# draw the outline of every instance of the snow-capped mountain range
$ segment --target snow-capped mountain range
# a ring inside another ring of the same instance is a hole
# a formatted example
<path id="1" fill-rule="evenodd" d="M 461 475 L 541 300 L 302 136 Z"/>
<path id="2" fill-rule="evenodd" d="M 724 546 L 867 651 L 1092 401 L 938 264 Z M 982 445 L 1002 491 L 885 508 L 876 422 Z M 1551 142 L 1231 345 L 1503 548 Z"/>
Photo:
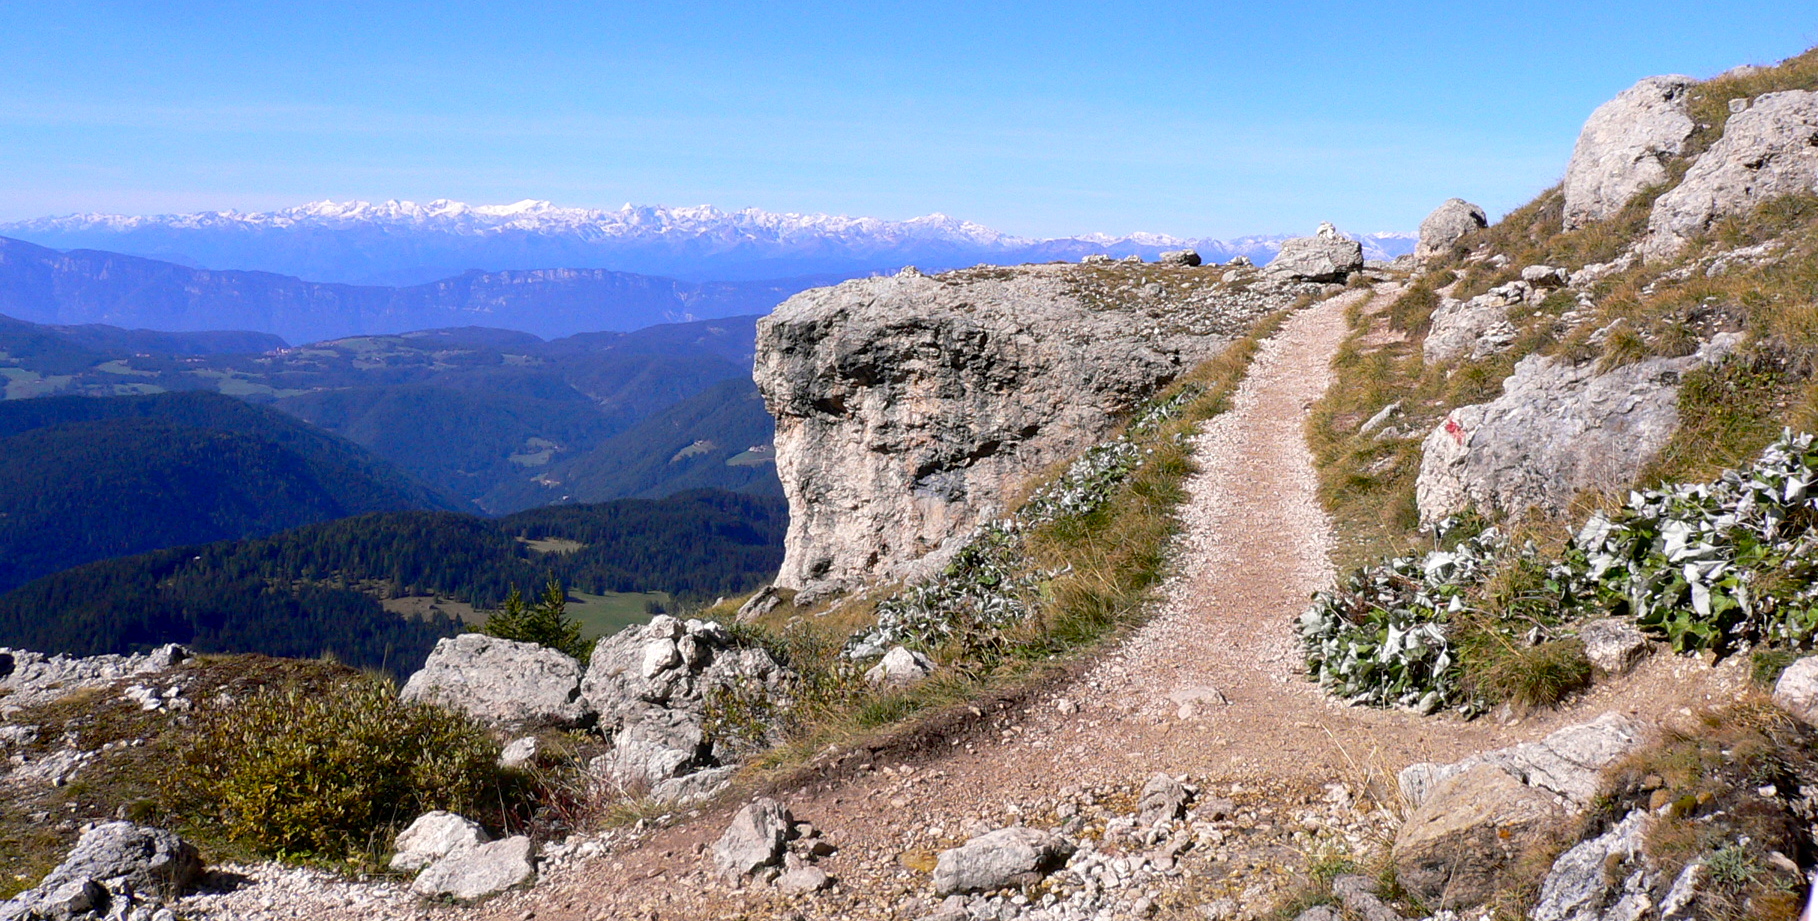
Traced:
<path id="1" fill-rule="evenodd" d="M 422 203 L 393 200 L 381 203 L 320 201 L 274 212 L 221 211 L 149 216 L 81 214 L 0 224 L 0 234 L 58 249 L 93 249 L 135 254 L 206 268 L 269 271 L 316 281 L 364 284 L 418 284 L 476 269 L 488 271 L 554 268 L 596 268 L 696 281 L 741 281 L 831 274 L 851 277 L 913 264 L 928 269 L 1074 259 L 1096 252 L 1152 258 L 1165 250 L 1192 247 L 1208 259 L 1224 261 L 1241 253 L 1260 263 L 1272 258 L 1284 234 L 1227 239 L 1188 239 L 1149 233 L 1037 239 L 1008 235 L 976 223 L 936 214 L 900 221 L 861 217 L 690 207 L 632 206 L 611 210 L 558 207 L 545 200 L 475 206 L 446 199 Z M 1359 236 L 1371 258 L 1391 258 L 1412 250 L 1414 234 L 1374 233 Z"/>

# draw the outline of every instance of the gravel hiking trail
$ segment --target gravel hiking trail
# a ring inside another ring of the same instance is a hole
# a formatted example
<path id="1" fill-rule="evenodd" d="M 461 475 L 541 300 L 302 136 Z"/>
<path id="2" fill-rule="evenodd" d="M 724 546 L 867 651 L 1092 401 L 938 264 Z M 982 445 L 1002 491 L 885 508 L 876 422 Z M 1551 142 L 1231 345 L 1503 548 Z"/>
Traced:
<path id="1" fill-rule="evenodd" d="M 810 897 L 784 896 L 756 884 L 736 891 L 715 880 L 705 848 L 720 835 L 735 802 L 616 846 L 607 854 L 565 867 L 535 889 L 487 903 L 476 915 L 501 918 L 914 918 L 930 911 L 928 875 L 935 854 L 985 830 L 1022 822 L 1049 828 L 1068 802 L 1117 802 L 1158 771 L 1182 776 L 1245 807 L 1251 852 L 1222 854 L 1220 877 L 1286 873 L 1303 859 L 1281 837 L 1308 805 L 1356 797 L 1358 814 L 1371 812 L 1370 801 L 1394 811 L 1394 772 L 1413 761 L 1444 761 L 1527 739 L 1614 709 L 1654 721 L 1719 693 L 1713 670 L 1694 660 L 1655 656 L 1629 681 L 1594 689 L 1565 708 L 1520 719 L 1470 721 L 1344 706 L 1307 681 L 1292 625 L 1313 592 L 1333 584 L 1330 523 L 1317 498 L 1317 478 L 1304 434 L 1308 412 L 1332 381 L 1331 360 L 1348 333 L 1346 308 L 1381 309 L 1394 293 L 1359 289 L 1300 310 L 1261 348 L 1229 411 L 1207 422 L 1198 438 L 1173 575 L 1155 616 L 1131 637 L 1066 680 L 1025 696 L 983 704 L 970 724 L 910 751 L 833 752 L 823 758 L 836 766 L 771 792 L 840 849 L 820 865 L 839 881 L 838 889 Z"/>

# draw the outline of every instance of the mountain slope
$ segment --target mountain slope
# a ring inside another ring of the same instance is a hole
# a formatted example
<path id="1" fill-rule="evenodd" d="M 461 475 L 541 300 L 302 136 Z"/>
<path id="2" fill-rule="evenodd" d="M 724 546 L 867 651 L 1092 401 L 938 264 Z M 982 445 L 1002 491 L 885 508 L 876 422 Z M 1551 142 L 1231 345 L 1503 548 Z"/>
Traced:
<path id="1" fill-rule="evenodd" d="M 0 236 L 0 313 L 43 324 L 104 324 L 174 331 L 247 329 L 298 341 L 466 325 L 513 328 L 548 337 L 601 330 L 631 330 L 662 323 L 765 312 L 793 293 L 844 277 L 805 277 L 775 281 L 696 283 L 594 268 L 483 272 L 454 268 L 451 277 L 407 287 L 321 283 L 264 271 L 213 271 L 112 252 L 82 249 L 64 252 Z"/>
<path id="2" fill-rule="evenodd" d="M 183 642 L 203 651 L 312 656 L 328 651 L 351 665 L 390 668 L 405 674 L 419 666 L 435 639 L 459 628 L 452 620 L 433 612 L 404 617 L 384 604 L 396 598 L 449 598 L 481 608 L 495 607 L 513 587 L 532 590 L 553 574 L 577 592 L 662 592 L 701 600 L 748 590 L 770 576 L 779 561 L 786 515 L 781 499 L 698 491 L 655 501 L 634 500 L 527 512 L 497 520 L 440 512 L 383 512 L 303 527 L 267 537 L 172 549 L 95 563 L 47 576 L 0 596 L 0 645 L 83 654 L 141 649 L 167 642 Z M 562 542 L 562 552 L 541 552 L 532 541 Z"/>
<path id="3" fill-rule="evenodd" d="M 631 333 L 593 332 L 546 342 L 529 333 L 472 327 L 426 330 L 394 336 L 355 337 L 254 354 L 238 351 L 261 341 L 255 333 L 158 334 L 112 328 L 43 326 L 0 317 L 0 383 L 9 399 L 55 395 L 113 396 L 171 391 L 213 391 L 276 407 L 366 447 L 410 473 L 492 512 L 508 512 L 557 498 L 533 483 L 552 466 L 584 453 L 640 422 L 725 380 L 750 378 L 755 316 L 651 327 Z M 708 483 L 691 480 L 677 485 L 646 484 L 638 493 L 653 496 Z M 209 349 L 223 350 L 216 354 L 172 354 Z M 594 500 L 623 494 L 588 492 Z"/>
<path id="4" fill-rule="evenodd" d="M 765 495 L 782 495 L 774 464 L 774 424 L 752 379 L 733 377 L 667 408 L 583 454 L 556 465 L 533 481 L 521 482 L 499 498 L 501 504 L 516 507 L 563 502 L 595 502 L 619 498 L 655 498 L 685 489 L 710 488 Z"/>
<path id="5" fill-rule="evenodd" d="M 1 233 L 58 248 L 86 247 L 157 254 L 223 268 L 261 269 L 331 282 L 418 284 L 473 269 L 496 271 L 564 266 L 608 269 L 692 280 L 747 280 L 828 274 L 851 277 L 915 264 L 933 268 L 1071 260 L 1096 251 L 1153 258 L 1161 252 L 1190 246 L 1221 262 L 1241 253 L 1260 263 L 1271 258 L 1283 236 L 1248 237 L 1227 241 L 1145 234 L 1038 239 L 1018 237 L 938 214 L 901 221 L 816 214 L 771 213 L 755 209 L 727 212 L 712 207 L 672 208 L 628 205 L 616 211 L 559 207 L 535 200 L 487 207 L 442 200 L 431 202 L 318 202 L 271 213 L 219 212 L 141 217 L 85 214 L 0 225 Z M 1412 234 L 1370 234 L 1365 241 L 1377 259 L 1412 250 Z"/>
<path id="6" fill-rule="evenodd" d="M 120 398 L 51 398 L 0 403 L 0 592 L 45 574 L 100 559 L 178 545 L 265 534 L 305 524 L 379 510 L 452 507 L 450 501 L 355 446 L 275 412 L 215 394 L 192 393 Z"/>

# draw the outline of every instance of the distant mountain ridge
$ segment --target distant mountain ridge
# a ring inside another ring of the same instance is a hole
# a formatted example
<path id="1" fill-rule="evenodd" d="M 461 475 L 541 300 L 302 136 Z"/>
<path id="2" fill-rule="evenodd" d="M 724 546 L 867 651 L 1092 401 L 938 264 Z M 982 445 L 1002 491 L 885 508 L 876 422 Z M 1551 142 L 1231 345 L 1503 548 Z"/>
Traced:
<path id="1" fill-rule="evenodd" d="M 465 325 L 510 328 L 549 338 L 596 331 L 628 331 L 666 323 L 764 313 L 797 291 L 838 281 L 840 277 L 818 276 L 778 281 L 697 283 L 600 269 L 541 269 L 485 273 L 476 270 L 407 288 L 318 282 L 262 271 L 215 271 L 113 252 L 86 250 L 63 251 L 0 236 L 0 314 L 41 324 L 99 324 L 188 332 L 241 329 L 276 335 L 295 343 Z"/>
<path id="2" fill-rule="evenodd" d="M 1220 262 L 1239 254 L 1265 263 L 1288 235 L 1265 235 L 1223 240 L 1142 233 L 1120 236 L 1096 234 L 1046 239 L 1020 237 L 937 213 L 907 220 L 692 207 L 625 206 L 617 210 L 567 208 L 536 200 L 480 207 L 443 199 L 425 203 L 393 200 L 380 203 L 320 201 L 272 212 L 225 211 L 143 216 L 80 214 L 0 224 L 0 233 L 59 249 L 90 248 L 145 254 L 214 268 L 269 271 L 325 282 L 407 285 L 453 276 L 469 270 L 595 268 L 695 281 L 746 281 L 826 274 L 852 277 L 916 264 L 926 268 L 1066 260 L 1097 252 L 1152 258 L 1166 250 L 1191 247 Z M 1377 233 L 1360 236 L 1371 258 L 1390 258 L 1412 250 L 1414 234 Z"/>

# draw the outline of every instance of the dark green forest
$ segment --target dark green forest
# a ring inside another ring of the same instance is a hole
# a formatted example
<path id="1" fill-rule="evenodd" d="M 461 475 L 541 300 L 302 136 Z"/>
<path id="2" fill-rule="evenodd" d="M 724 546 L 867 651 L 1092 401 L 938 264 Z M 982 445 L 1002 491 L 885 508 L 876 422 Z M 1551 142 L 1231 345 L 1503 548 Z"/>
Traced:
<path id="1" fill-rule="evenodd" d="M 425 486 L 356 445 L 272 410 L 210 392 L 109 398 L 57 397 L 0 402 L 0 592 L 40 576 L 92 561 L 173 546 L 264 535 L 304 525 L 375 511 L 458 508 L 458 501 Z"/>
<path id="2" fill-rule="evenodd" d="M 779 498 L 701 489 L 656 500 L 627 500 L 539 509 L 490 520 L 466 514 L 416 511 L 368 514 L 294 529 L 268 537 L 204 544 L 97 562 L 41 578 L 0 596 L 0 644 L 75 654 L 125 652 L 176 641 L 206 652 L 254 652 L 284 656 L 332 654 L 346 663 L 407 674 L 419 666 L 436 639 L 460 629 L 451 619 L 409 619 L 384 610 L 381 597 L 438 595 L 492 609 L 515 587 L 532 593 L 551 576 L 584 593 L 666 591 L 686 602 L 748 591 L 774 575 L 781 557 L 787 505 Z M 567 552 L 538 552 L 526 542 L 554 539 L 582 545 Z"/>

